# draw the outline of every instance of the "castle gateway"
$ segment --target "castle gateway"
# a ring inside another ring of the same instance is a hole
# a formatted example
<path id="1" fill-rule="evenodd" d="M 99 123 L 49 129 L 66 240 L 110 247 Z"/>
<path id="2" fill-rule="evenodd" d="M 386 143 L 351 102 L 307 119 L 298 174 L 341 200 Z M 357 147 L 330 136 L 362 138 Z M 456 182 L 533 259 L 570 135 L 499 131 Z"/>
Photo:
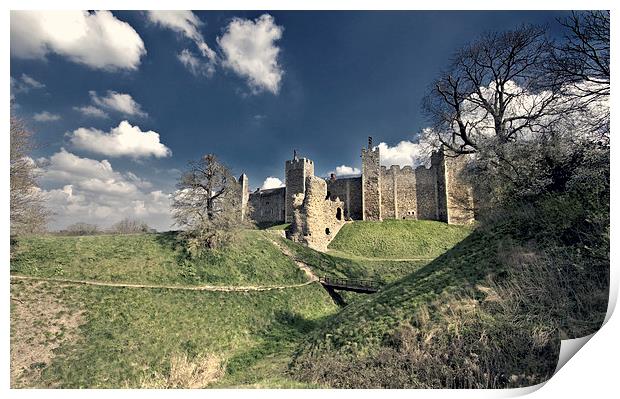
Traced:
<path id="1" fill-rule="evenodd" d="M 386 219 L 403 219 L 434 220 L 454 224 L 471 223 L 474 219 L 474 200 L 471 187 L 460 178 L 460 173 L 465 165 L 464 157 L 449 157 L 441 150 L 432 153 L 430 167 L 420 166 L 415 169 L 409 166 L 402 167 L 394 165 L 388 168 L 380 165 L 380 151 L 378 147 L 373 148 L 371 138 L 369 138 L 368 147 L 361 150 L 362 170 L 361 176 L 337 178 L 333 173 L 330 179 L 326 179 L 326 191 L 324 202 L 338 202 L 333 217 L 338 220 L 365 220 L 380 221 Z M 247 177 L 242 174 L 240 181 L 243 192 L 243 204 L 251 204 L 251 218 L 258 223 L 293 223 L 295 219 L 295 203 L 302 204 L 308 184 L 317 179 L 314 175 L 314 164 L 312 160 L 298 157 L 295 152 L 293 159 L 285 161 L 285 187 L 256 191 L 249 194 Z"/>

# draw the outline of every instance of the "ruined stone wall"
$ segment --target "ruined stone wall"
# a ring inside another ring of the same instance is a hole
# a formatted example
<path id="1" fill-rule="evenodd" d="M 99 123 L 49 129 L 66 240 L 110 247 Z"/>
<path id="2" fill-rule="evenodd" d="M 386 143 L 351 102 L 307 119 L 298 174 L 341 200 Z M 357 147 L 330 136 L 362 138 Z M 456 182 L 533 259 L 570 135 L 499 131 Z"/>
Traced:
<path id="1" fill-rule="evenodd" d="M 396 192 L 397 210 L 395 218 L 400 219 L 418 219 L 417 208 L 417 196 L 416 177 L 413 168 L 409 166 L 407 166 L 397 170 L 397 183 Z"/>
<path id="2" fill-rule="evenodd" d="M 350 220 L 362 220 L 362 181 L 361 177 L 352 177 L 350 178 L 343 178 L 331 179 L 327 181 L 327 188 L 330 199 L 334 200 L 339 199 L 344 202 L 344 211 L 345 219 Z"/>
<path id="3" fill-rule="evenodd" d="M 321 251 L 326 251 L 328 245 L 338 232 L 344 223 L 344 201 L 333 201 L 327 197 L 327 182 L 321 178 L 310 176 L 306 178 L 306 190 L 303 198 L 303 202 L 300 203 L 301 196 L 298 194 L 291 199 L 294 206 L 294 213 L 293 222 L 288 234 L 289 238 L 305 244 L 314 249 Z"/>
<path id="4" fill-rule="evenodd" d="M 394 165 L 388 170 L 385 166 L 381 166 L 380 192 L 381 204 L 381 215 L 382 219 L 394 219 L 396 216 L 397 209 L 396 211 L 397 202 L 396 198 L 397 178 L 397 171 L 400 167 Z"/>
<path id="5" fill-rule="evenodd" d="M 314 176 L 314 165 L 312 160 L 304 158 L 300 158 L 294 157 L 294 159 L 285 161 L 285 184 L 286 188 L 285 201 L 285 219 L 287 223 L 292 222 L 294 213 L 293 206 L 293 198 L 296 194 L 305 193 L 305 188 L 306 178 L 309 176 Z"/>
<path id="6" fill-rule="evenodd" d="M 445 167 L 446 175 L 445 180 L 446 184 L 447 210 L 447 222 L 453 224 L 466 224 L 475 221 L 473 189 L 462 177 L 463 171 L 467 163 L 467 159 L 465 156 L 453 157 L 446 156 L 445 161 Z"/>
<path id="7" fill-rule="evenodd" d="M 382 200 L 381 197 L 381 173 L 379 149 L 377 148 L 373 149 L 371 141 L 369 139 L 369 149 L 362 149 L 362 204 L 363 212 L 362 216 L 363 220 L 382 220 L 381 209 Z"/>
<path id="8" fill-rule="evenodd" d="M 251 218 L 258 223 L 283 223 L 285 219 L 285 187 L 280 188 L 258 191 L 249 195 L 249 200 L 251 211 Z"/>
<path id="9" fill-rule="evenodd" d="M 249 189 L 249 183 L 247 175 L 243 174 L 239 177 L 239 184 L 241 200 L 241 219 L 242 221 L 246 220 L 248 214 L 249 194 L 250 196 Z"/>
<path id="10" fill-rule="evenodd" d="M 415 169 L 416 194 L 417 210 L 417 218 L 423 220 L 437 220 L 437 178 L 435 169 L 431 168 L 425 168 L 424 166 L 420 166 Z"/>

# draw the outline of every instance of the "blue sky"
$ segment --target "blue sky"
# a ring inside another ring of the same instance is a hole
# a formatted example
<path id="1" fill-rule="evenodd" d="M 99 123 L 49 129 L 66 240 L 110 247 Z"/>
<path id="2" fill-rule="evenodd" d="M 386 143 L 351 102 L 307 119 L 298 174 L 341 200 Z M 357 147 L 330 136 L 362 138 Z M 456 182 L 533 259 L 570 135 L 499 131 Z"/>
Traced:
<path id="1" fill-rule="evenodd" d="M 159 229 L 167 229 L 171 223 L 164 201 L 188 161 L 213 152 L 238 174 L 248 173 L 253 190 L 269 176 L 283 179 L 283 165 L 294 149 L 315 161 L 317 174 L 325 175 L 339 166 L 360 167 L 359 153 L 369 135 L 397 152 L 410 147 L 395 147 L 400 141 L 413 141 L 426 123 L 419 104 L 429 84 L 449 61 L 453 52 L 485 31 L 510 29 L 524 23 L 547 24 L 553 37 L 562 34 L 556 19 L 565 12 L 355 12 L 203 11 L 163 15 L 126 11 L 96 14 L 80 13 L 56 18 L 59 22 L 51 25 L 43 15 L 26 12 L 11 14 L 11 86 L 15 112 L 35 133 L 39 146 L 31 157 L 45 169 L 40 182 L 50 197 L 50 206 L 57 214 L 50 228 L 60 228 L 79 220 L 108 226 L 123 216 L 140 217 Z"/>

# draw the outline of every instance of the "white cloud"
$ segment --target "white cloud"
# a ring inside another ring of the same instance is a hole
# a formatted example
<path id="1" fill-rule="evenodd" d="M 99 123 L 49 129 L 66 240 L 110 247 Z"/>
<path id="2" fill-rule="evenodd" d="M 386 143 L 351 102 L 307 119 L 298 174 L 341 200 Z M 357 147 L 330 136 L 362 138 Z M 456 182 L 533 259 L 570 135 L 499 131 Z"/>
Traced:
<path id="1" fill-rule="evenodd" d="M 230 22 L 222 36 L 218 37 L 217 41 L 222 51 L 224 59 L 222 64 L 242 77 L 246 78 L 251 89 L 256 93 L 266 90 L 274 94 L 279 92 L 283 71 L 278 62 L 279 47 L 274 43 L 282 37 L 283 28 L 275 24 L 273 16 L 265 14 L 253 21 L 244 19 L 235 18 Z"/>
<path id="2" fill-rule="evenodd" d="M 91 152 L 113 157 L 128 156 L 135 158 L 153 156 L 157 158 L 171 156 L 171 150 L 160 142 L 160 136 L 157 132 L 151 131 L 147 131 L 143 132 L 138 126 L 132 126 L 128 121 L 122 121 L 119 126 L 112 129 L 108 132 L 104 132 L 94 128 L 79 128 L 68 134 L 71 138 L 71 143 L 77 148 L 86 150 Z"/>
<path id="3" fill-rule="evenodd" d="M 46 85 L 36 80 L 28 75 L 24 73 L 23 72 L 21 76 L 21 80 L 27 87 L 31 88 L 36 89 L 44 88 L 45 86 Z"/>
<path id="4" fill-rule="evenodd" d="M 105 227 L 125 217 L 135 218 L 143 220 L 151 226 L 160 230 L 168 230 L 172 224 L 169 195 L 159 190 L 152 190 L 150 182 L 141 179 L 131 172 L 123 173 L 115 171 L 108 160 L 100 161 L 79 157 L 62 149 L 48 159 L 37 159 L 41 172 L 41 184 L 54 188 L 44 191 L 48 206 L 55 214 L 50 229 L 59 229 L 76 222 L 93 223 Z"/>
<path id="5" fill-rule="evenodd" d="M 425 145 L 411 142 L 412 141 L 400 141 L 397 145 L 392 147 L 382 141 L 377 147 L 380 149 L 380 161 L 381 165 L 388 167 L 392 165 L 409 166 L 415 167 L 426 164 L 429 160 L 427 148 Z"/>
<path id="6" fill-rule="evenodd" d="M 66 57 L 74 62 L 83 64 L 95 69 L 114 70 L 124 69 L 136 70 L 140 63 L 140 59 L 146 52 L 143 41 L 135 30 L 128 23 L 118 20 L 110 11 L 11 11 L 10 27 L 11 55 L 15 57 L 29 59 L 44 59 L 48 53 L 55 53 Z"/>
<path id="7" fill-rule="evenodd" d="M 45 84 L 42 83 L 24 73 L 23 72 L 19 79 L 13 78 L 11 75 L 10 80 L 10 88 L 11 94 L 14 99 L 14 94 L 21 93 L 26 93 L 33 89 L 41 89 L 45 87 Z"/>
<path id="8" fill-rule="evenodd" d="M 330 174 L 333 173 L 337 176 L 342 177 L 350 177 L 357 176 L 361 175 L 361 170 L 357 168 L 345 165 L 341 165 L 336 167 L 335 171 L 330 172 Z"/>
<path id="9" fill-rule="evenodd" d="M 54 114 L 51 113 L 47 111 L 42 111 L 44 112 L 36 113 L 33 117 L 33 119 L 38 122 L 47 122 L 56 121 L 61 119 L 60 115 Z"/>
<path id="10" fill-rule="evenodd" d="M 93 103 L 100 107 L 120 112 L 127 115 L 134 116 L 146 117 L 147 113 L 142 110 L 141 105 L 134 100 L 131 95 L 108 90 L 106 96 L 99 96 L 96 91 L 90 90 L 89 94 Z"/>
<path id="11" fill-rule="evenodd" d="M 283 182 L 278 178 L 269 176 L 265 179 L 261 187 L 261 191 L 262 190 L 277 188 L 283 187 L 285 186 Z"/>
<path id="12" fill-rule="evenodd" d="M 210 77 L 214 72 L 217 59 L 216 53 L 208 46 L 199 30 L 203 23 L 192 11 L 176 10 L 175 11 L 163 10 L 147 11 L 147 16 L 150 21 L 156 24 L 174 31 L 183 35 L 194 42 L 202 55 L 207 60 L 202 60 L 195 55 L 188 49 L 183 49 L 177 56 L 180 61 L 195 75 L 203 74 Z"/>
<path id="13" fill-rule="evenodd" d="M 197 76 L 204 75 L 208 77 L 212 76 L 215 71 L 213 64 L 204 62 L 188 49 L 184 49 L 177 56 L 179 60 L 193 75 Z"/>
<path id="14" fill-rule="evenodd" d="M 91 105 L 87 105 L 89 106 L 76 107 L 78 106 L 72 108 L 81 113 L 85 116 L 87 116 L 99 118 L 108 118 L 109 116 L 108 114 L 99 108 L 96 107 Z"/>

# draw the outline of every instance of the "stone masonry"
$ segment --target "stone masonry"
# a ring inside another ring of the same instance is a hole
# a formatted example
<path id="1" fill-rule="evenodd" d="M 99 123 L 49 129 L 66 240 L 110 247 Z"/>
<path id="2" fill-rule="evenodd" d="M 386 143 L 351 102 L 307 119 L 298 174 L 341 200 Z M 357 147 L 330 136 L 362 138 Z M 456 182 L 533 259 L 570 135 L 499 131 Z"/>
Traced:
<path id="1" fill-rule="evenodd" d="M 474 201 L 472 189 L 461 177 L 461 172 L 466 165 L 466 159 L 438 150 L 432 154 L 430 167 L 420 166 L 414 169 L 409 166 L 401 167 L 394 165 L 388 168 L 380 164 L 380 152 L 378 147 L 373 147 L 370 136 L 367 148 L 361 149 L 362 167 L 362 176 L 339 178 L 333 175 L 328 179 L 314 177 L 314 162 L 307 158 L 300 158 L 295 151 L 292 159 L 285 162 L 285 187 L 267 190 L 259 190 L 249 195 L 247 177 L 242 175 L 239 181 L 248 197 L 242 199 L 242 207 L 254 221 L 265 223 L 292 223 L 295 229 L 294 238 L 317 248 L 324 248 L 346 220 L 359 220 L 380 221 L 386 219 L 405 219 L 434 220 L 457 224 L 465 224 L 474 221 Z"/>

